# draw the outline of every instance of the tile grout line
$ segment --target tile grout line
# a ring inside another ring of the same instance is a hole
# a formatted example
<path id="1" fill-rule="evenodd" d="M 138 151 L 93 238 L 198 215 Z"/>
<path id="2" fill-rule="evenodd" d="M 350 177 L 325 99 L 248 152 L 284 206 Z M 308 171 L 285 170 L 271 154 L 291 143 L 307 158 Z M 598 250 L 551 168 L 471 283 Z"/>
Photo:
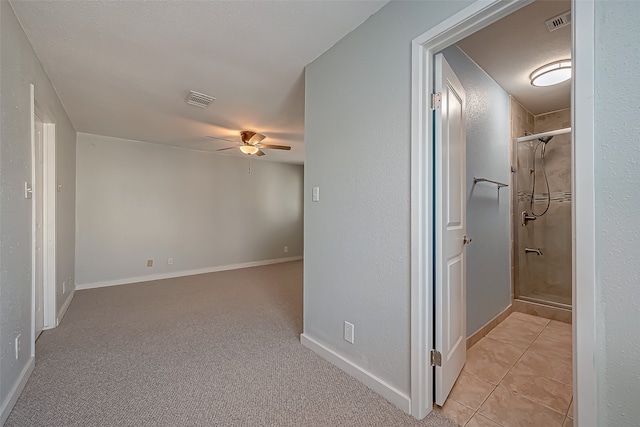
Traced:
<path id="1" fill-rule="evenodd" d="M 500 379 L 497 386 L 501 384 L 504 379 L 511 371 L 529 349 L 532 345 L 538 338 L 546 328 L 546 324 L 545 326 L 535 337 L 522 353 L 510 367 L 507 371 Z M 507 344 L 517 348 L 511 344 L 504 342 L 505 341 L 495 340 L 505 344 Z"/>
<path id="2" fill-rule="evenodd" d="M 465 423 L 465 427 L 473 417 L 477 414 L 479 410 L 489 397 L 494 392 L 498 385 L 494 385 L 485 380 L 482 379 L 468 372 L 465 372 L 466 374 L 471 376 L 481 381 L 489 383 L 493 387 L 492 389 L 483 400 L 482 400 L 477 409 L 475 409 L 471 408 L 463 403 L 458 401 L 454 399 L 451 399 L 463 406 L 474 411 L 472 415 L 469 420 Z M 483 416 L 485 415 L 479 414 Z"/>
<path id="3" fill-rule="evenodd" d="M 505 374 L 498 380 L 498 384 L 494 385 L 490 382 L 486 380 L 476 376 L 471 373 L 466 372 L 476 378 L 488 383 L 495 387 L 493 389 L 489 394 L 484 400 L 480 407 L 482 405 L 501 383 L 502 381 L 515 366 L 522 357 L 540 335 L 547 327 L 550 322 L 549 320 L 544 326 L 522 353 L 510 367 Z M 488 338 L 513 347 L 517 349 L 513 344 L 507 343 L 503 341 L 485 335 L 478 343 L 486 338 Z M 520 319 L 514 318 L 514 320 L 526 323 L 526 321 Z M 512 315 L 510 314 L 505 320 L 496 326 L 496 328 L 505 321 Z"/>
<path id="4" fill-rule="evenodd" d="M 566 417 L 566 413 L 561 412 L 555 409 L 549 407 L 541 403 L 537 402 L 526 396 L 516 392 L 512 391 L 505 387 L 501 387 L 499 384 L 496 388 L 500 387 L 502 389 L 508 392 L 516 395 L 531 402 L 539 406 L 541 406 L 554 412 L 562 416 Z"/>
<path id="5" fill-rule="evenodd" d="M 496 388 L 500 387 L 505 390 L 515 394 L 534 403 L 544 407 L 562 415 L 563 413 L 555 409 L 549 407 L 541 403 L 535 401 L 519 393 L 511 391 L 508 387 L 501 386 L 504 379 L 512 370 L 530 348 L 533 344 L 548 327 L 550 320 L 545 326 L 536 336 L 533 340 L 516 361 L 509 369 L 505 375 L 501 378 Z M 543 376 L 545 378 L 559 383 L 565 385 L 567 385 L 559 381 Z M 571 406 L 571 402 L 573 399 L 573 386 L 572 389 L 572 398 L 567 409 Z M 530 350 L 535 353 L 540 354 L 532 350 Z M 564 415 L 567 416 L 565 411 Z"/>
<path id="6" fill-rule="evenodd" d="M 553 360 L 559 360 L 564 361 L 563 357 L 559 357 L 551 355 L 546 355 L 529 348 L 533 345 L 533 344 L 548 327 L 551 322 L 551 320 L 536 337 L 525 351 L 521 357 L 516 362 L 516 364 L 525 353 L 529 350 L 538 355 L 542 356 L 546 358 L 550 358 Z M 561 381 L 559 381 L 553 378 L 547 377 L 543 375 L 543 377 L 572 387 L 573 390 L 573 384 L 567 384 Z M 555 344 L 561 344 L 553 340 L 542 338 L 546 340 L 552 342 Z M 572 399 L 573 401 L 573 394 Z M 553 329 L 553 327 L 550 328 Z"/>
<path id="7" fill-rule="evenodd" d="M 484 382 L 491 385 L 492 389 L 483 400 L 482 400 L 477 409 L 474 409 L 466 405 L 465 404 L 454 399 L 451 399 L 463 406 L 473 411 L 473 413 L 469 419 L 464 425 L 466 426 L 469 422 L 478 412 L 481 406 L 482 406 L 495 390 L 497 386 L 488 381 L 477 376 L 471 373 L 466 371 L 461 371 L 479 381 Z M 498 423 L 501 427 L 502 425 Z M 483 337 L 481 340 L 485 338 Z M 479 414 L 483 416 L 485 415 Z"/>
<path id="8" fill-rule="evenodd" d="M 572 419 L 573 421 L 573 412 L 570 416 L 569 413 L 569 412 L 572 406 L 574 398 L 573 399 L 573 394 L 572 396 L 569 407 L 567 410 L 566 416 Z"/>
<path id="9" fill-rule="evenodd" d="M 531 342 L 525 349 L 524 351 L 518 358 L 503 377 L 499 381 L 499 385 L 502 381 L 521 359 L 524 355 L 530 348 L 533 344 L 548 327 L 551 322 L 551 319 L 547 324 L 545 324 L 543 329 L 539 332 Z M 533 352 L 539 355 L 546 357 L 551 357 L 554 359 L 562 359 L 554 356 L 547 356 L 537 352 L 534 350 L 530 350 Z M 490 337 L 490 338 L 500 342 L 506 344 L 516 347 L 512 344 Z M 566 384 L 559 381 L 553 380 L 562 384 Z M 514 320 L 519 320 L 518 318 Z M 548 340 L 551 341 L 553 340 Z M 547 378 L 549 377 L 544 377 Z M 548 378 L 551 379 L 553 378 Z"/>
<path id="10" fill-rule="evenodd" d="M 497 388 L 499 386 L 493 386 L 493 384 L 490 384 L 494 387 L 493 388 L 482 401 L 478 407 L 474 412 L 471 417 L 465 424 L 465 427 L 471 420 L 477 414 L 487 418 L 493 421 L 501 427 L 503 427 L 503 425 L 496 421 L 482 414 L 479 414 L 479 410 L 482 406 L 489 398 Z M 470 374 L 468 375 L 470 375 L 474 375 Z"/>
<path id="11" fill-rule="evenodd" d="M 489 398 L 499 387 L 503 390 L 521 397 L 530 402 L 548 409 L 556 413 L 565 416 L 560 427 L 562 426 L 568 417 L 568 412 L 573 400 L 573 387 L 570 403 L 565 413 L 560 412 L 541 403 L 535 401 L 519 393 L 512 391 L 502 384 L 504 379 L 513 369 L 544 331 L 548 329 L 551 322 L 551 318 L 547 323 L 540 326 L 545 326 L 535 336 L 520 355 L 499 380 L 497 385 L 492 384 L 491 382 L 465 371 L 465 373 L 481 381 L 491 384 L 492 389 L 479 405 L 477 409 L 470 408 L 466 405 L 453 399 L 452 400 L 466 408 L 471 409 L 473 412 L 470 418 L 464 423 L 465 427 L 475 415 L 478 414 L 480 409 Z M 518 348 L 512 344 L 488 336 L 486 333 L 475 345 L 486 338 L 488 338 L 513 347 Z M 543 377 L 563 385 L 568 385 L 558 380 L 544 376 Z M 479 414 L 501 426 L 501 423 L 485 415 Z M 511 316 L 511 314 L 497 325 L 492 329 L 496 328 Z M 514 318 L 514 320 L 527 323 L 525 320 Z M 530 350 L 536 354 L 541 355 L 540 353 Z M 562 358 L 551 357 L 554 359 L 560 359 Z"/>

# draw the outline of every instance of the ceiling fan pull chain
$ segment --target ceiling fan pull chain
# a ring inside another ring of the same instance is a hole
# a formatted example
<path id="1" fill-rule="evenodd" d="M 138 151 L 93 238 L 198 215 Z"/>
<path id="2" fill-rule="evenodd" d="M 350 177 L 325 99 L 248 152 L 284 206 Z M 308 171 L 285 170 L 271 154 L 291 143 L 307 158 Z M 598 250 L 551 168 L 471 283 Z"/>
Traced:
<path id="1" fill-rule="evenodd" d="M 251 174 L 251 155 L 247 156 L 249 157 L 249 174 Z"/>

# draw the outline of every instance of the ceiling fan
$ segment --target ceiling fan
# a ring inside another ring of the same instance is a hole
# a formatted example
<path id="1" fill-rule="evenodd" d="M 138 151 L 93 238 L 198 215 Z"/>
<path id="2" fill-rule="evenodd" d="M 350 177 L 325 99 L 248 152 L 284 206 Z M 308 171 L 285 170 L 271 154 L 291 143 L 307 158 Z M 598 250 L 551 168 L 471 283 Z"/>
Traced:
<path id="1" fill-rule="evenodd" d="M 223 151 L 237 148 L 245 154 L 249 155 L 264 156 L 265 152 L 261 150 L 266 149 L 291 150 L 291 146 L 263 144 L 262 142 L 266 137 L 265 135 L 251 131 L 241 131 L 240 134 L 242 142 L 236 146 L 228 147 L 216 150 L 217 151 Z M 211 136 L 207 136 L 210 138 L 223 140 L 231 142 L 235 142 L 223 138 L 219 138 Z"/>

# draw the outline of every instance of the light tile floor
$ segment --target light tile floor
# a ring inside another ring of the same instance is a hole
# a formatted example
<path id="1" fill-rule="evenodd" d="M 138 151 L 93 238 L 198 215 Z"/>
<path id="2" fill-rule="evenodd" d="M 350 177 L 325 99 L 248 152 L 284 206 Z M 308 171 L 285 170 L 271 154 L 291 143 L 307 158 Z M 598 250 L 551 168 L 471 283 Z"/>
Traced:
<path id="1" fill-rule="evenodd" d="M 572 356 L 571 325 L 523 313 L 515 312 L 467 351 L 467 361 L 444 406 L 436 410 L 464 427 L 509 427 L 516 426 L 573 427 Z"/>

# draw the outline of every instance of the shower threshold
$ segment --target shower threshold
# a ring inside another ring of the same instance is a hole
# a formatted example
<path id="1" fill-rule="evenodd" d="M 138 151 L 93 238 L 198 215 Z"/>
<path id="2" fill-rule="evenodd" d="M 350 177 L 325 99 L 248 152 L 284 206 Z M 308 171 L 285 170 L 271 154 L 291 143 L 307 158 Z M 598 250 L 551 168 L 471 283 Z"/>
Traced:
<path id="1" fill-rule="evenodd" d="M 572 323 L 572 311 L 570 306 L 563 304 L 549 305 L 546 301 L 535 298 L 529 298 L 525 299 L 517 298 L 513 300 L 512 305 L 513 311 L 535 315 L 541 317 L 566 323 Z"/>
<path id="2" fill-rule="evenodd" d="M 516 300 L 520 300 L 522 301 L 534 303 L 542 305 L 549 306 L 566 310 L 572 310 L 572 305 L 563 303 L 550 301 L 541 297 L 523 296 L 521 295 L 516 297 Z"/>

